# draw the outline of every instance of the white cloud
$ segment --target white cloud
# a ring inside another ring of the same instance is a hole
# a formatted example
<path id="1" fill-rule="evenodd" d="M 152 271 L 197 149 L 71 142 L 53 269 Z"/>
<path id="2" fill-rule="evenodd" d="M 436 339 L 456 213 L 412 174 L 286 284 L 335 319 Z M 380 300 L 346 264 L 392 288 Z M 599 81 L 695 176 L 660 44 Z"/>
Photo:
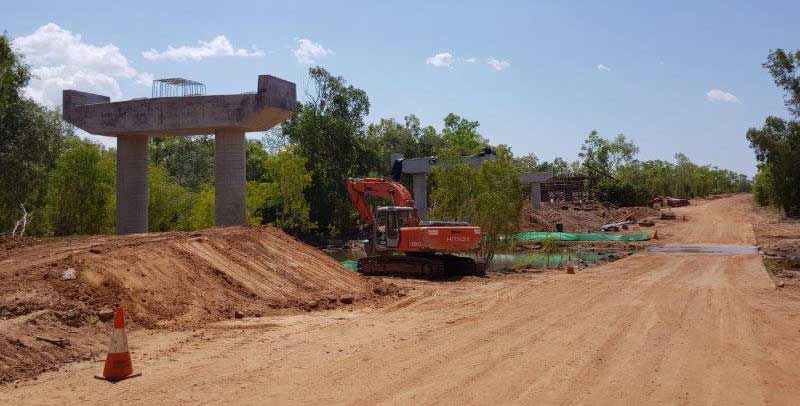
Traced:
<path id="1" fill-rule="evenodd" d="M 250 50 L 234 47 L 232 43 L 223 35 L 218 35 L 210 41 L 198 41 L 198 46 L 184 46 L 174 47 L 170 44 L 165 51 L 159 53 L 156 49 L 151 49 L 142 53 L 142 56 L 146 59 L 155 61 L 160 60 L 183 61 L 190 60 L 196 61 L 208 58 L 225 56 L 242 57 L 256 57 L 265 55 L 264 51 L 254 48 Z"/>
<path id="2" fill-rule="evenodd" d="M 458 58 L 449 52 L 440 52 L 426 59 L 426 64 L 431 65 L 437 68 L 449 68 L 458 63 L 465 63 L 474 64 L 484 60 L 476 57 L 467 57 L 469 58 L 458 57 Z M 500 60 L 493 57 L 485 59 L 486 64 L 497 71 L 502 71 L 510 67 L 511 63 L 505 60 Z"/>
<path id="3" fill-rule="evenodd" d="M 740 103 L 740 100 L 734 95 L 728 92 L 718 89 L 710 89 L 706 94 L 706 100 L 713 102 L 736 103 Z"/>
<path id="4" fill-rule="evenodd" d="M 600 64 L 596 66 L 596 69 L 600 71 L 611 71 L 611 68 L 603 64 Z"/>
<path id="5" fill-rule="evenodd" d="M 294 55 L 298 62 L 304 64 L 310 64 L 314 63 L 320 59 L 334 54 L 333 50 L 324 48 L 320 43 L 317 43 L 310 39 L 304 38 L 297 39 L 298 47 L 293 50 Z"/>
<path id="6" fill-rule="evenodd" d="M 80 35 L 64 29 L 53 23 L 48 23 L 29 35 L 15 38 L 12 42 L 13 48 L 24 55 L 26 63 L 30 64 L 33 77 L 25 91 L 28 96 L 41 103 L 50 106 L 61 105 L 62 98 L 61 91 L 66 88 L 72 88 L 109 95 L 113 98 L 119 98 L 122 94 L 117 79 L 127 79 L 149 87 L 153 79 L 152 75 L 138 71 L 131 66 L 126 58 L 114 44 L 99 46 L 84 42 Z"/>
<path id="7" fill-rule="evenodd" d="M 490 58 L 488 59 L 487 60 L 487 64 L 497 71 L 502 71 L 510 67 L 511 63 L 509 61 L 503 60 L 499 60 L 495 58 Z"/>
<path id="8" fill-rule="evenodd" d="M 448 52 L 442 52 L 426 59 L 426 63 L 435 67 L 450 67 L 454 61 L 454 56 Z"/>

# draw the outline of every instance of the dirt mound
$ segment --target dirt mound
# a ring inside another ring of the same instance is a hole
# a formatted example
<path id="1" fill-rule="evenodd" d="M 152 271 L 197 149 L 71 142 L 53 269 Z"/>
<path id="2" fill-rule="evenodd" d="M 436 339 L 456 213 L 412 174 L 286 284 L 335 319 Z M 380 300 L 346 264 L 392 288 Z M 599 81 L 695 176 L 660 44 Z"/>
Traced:
<path id="1" fill-rule="evenodd" d="M 379 296 L 394 293 L 396 287 L 364 278 L 340 266 L 338 262 L 277 229 L 267 228 L 242 228 L 215 229 L 197 233 L 167 233 L 126 236 L 102 236 L 46 239 L 4 239 L 0 244 L 0 346 L 0 381 L 30 375 L 27 371 L 45 369 L 54 363 L 80 359 L 103 351 L 95 337 L 105 342 L 106 324 L 99 320 L 98 313 L 119 303 L 125 307 L 132 327 L 159 328 L 193 328 L 206 323 L 237 316 L 248 317 L 336 307 L 352 298 L 356 302 L 375 300 Z M 63 347 L 35 339 L 36 335 L 48 338 L 61 337 L 68 338 L 72 344 Z"/>
<path id="2" fill-rule="evenodd" d="M 629 220 L 638 221 L 658 216 L 659 211 L 648 207 L 624 207 L 620 208 L 607 205 L 597 202 L 575 203 L 553 202 L 543 202 L 540 210 L 534 211 L 528 202 L 523 209 L 521 219 L 521 228 L 525 231 L 553 231 L 556 223 L 564 224 L 564 232 L 597 232 L 602 225 Z"/>

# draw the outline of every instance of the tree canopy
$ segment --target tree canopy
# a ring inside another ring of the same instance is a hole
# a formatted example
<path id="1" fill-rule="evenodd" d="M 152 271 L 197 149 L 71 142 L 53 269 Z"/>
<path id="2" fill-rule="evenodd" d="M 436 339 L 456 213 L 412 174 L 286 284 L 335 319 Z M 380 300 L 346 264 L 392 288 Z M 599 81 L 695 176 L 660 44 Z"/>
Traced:
<path id="1" fill-rule="evenodd" d="M 752 128 L 748 130 L 746 136 L 759 164 L 759 171 L 756 177 L 756 202 L 763 205 L 774 204 L 782 208 L 789 217 L 800 217 L 800 148 L 800 122 L 769 116 L 762 128 Z M 787 109 L 796 118 L 800 117 L 800 51 L 788 52 L 778 49 L 769 54 L 764 66 L 772 76 L 776 85 L 784 89 L 785 95 L 784 99 Z"/>

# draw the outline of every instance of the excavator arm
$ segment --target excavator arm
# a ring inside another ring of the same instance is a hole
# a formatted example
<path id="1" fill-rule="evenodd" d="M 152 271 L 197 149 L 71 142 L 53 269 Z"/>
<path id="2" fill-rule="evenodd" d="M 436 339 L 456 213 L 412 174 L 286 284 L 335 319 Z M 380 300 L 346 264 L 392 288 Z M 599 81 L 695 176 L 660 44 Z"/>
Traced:
<path id="1" fill-rule="evenodd" d="M 415 226 L 419 224 L 419 219 L 416 210 L 416 206 L 412 196 L 408 189 L 400 183 L 382 178 L 349 178 L 347 181 L 347 189 L 350 199 L 356 208 L 362 221 L 372 226 L 375 222 L 374 215 L 369 205 L 368 198 L 370 196 L 378 197 L 392 202 L 393 206 L 408 207 L 413 208 L 413 214 L 410 225 Z"/>

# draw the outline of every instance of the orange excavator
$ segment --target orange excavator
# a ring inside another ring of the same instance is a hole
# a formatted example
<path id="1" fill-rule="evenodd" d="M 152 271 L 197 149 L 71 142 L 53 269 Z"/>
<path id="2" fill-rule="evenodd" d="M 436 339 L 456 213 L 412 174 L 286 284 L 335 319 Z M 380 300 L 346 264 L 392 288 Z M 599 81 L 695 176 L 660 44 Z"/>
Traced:
<path id="1" fill-rule="evenodd" d="M 418 216 L 415 204 L 411 194 L 401 183 L 381 178 L 350 178 L 347 182 L 349 197 L 356 208 L 362 221 L 370 227 L 370 238 L 364 247 L 368 256 L 358 261 L 358 271 L 364 275 L 425 277 L 429 278 L 456 275 L 469 275 L 482 274 L 483 270 L 473 259 L 452 254 L 477 251 L 481 240 L 481 228 L 460 222 L 421 221 Z M 373 211 L 369 201 L 370 196 L 393 202 L 391 206 L 381 206 Z"/>

